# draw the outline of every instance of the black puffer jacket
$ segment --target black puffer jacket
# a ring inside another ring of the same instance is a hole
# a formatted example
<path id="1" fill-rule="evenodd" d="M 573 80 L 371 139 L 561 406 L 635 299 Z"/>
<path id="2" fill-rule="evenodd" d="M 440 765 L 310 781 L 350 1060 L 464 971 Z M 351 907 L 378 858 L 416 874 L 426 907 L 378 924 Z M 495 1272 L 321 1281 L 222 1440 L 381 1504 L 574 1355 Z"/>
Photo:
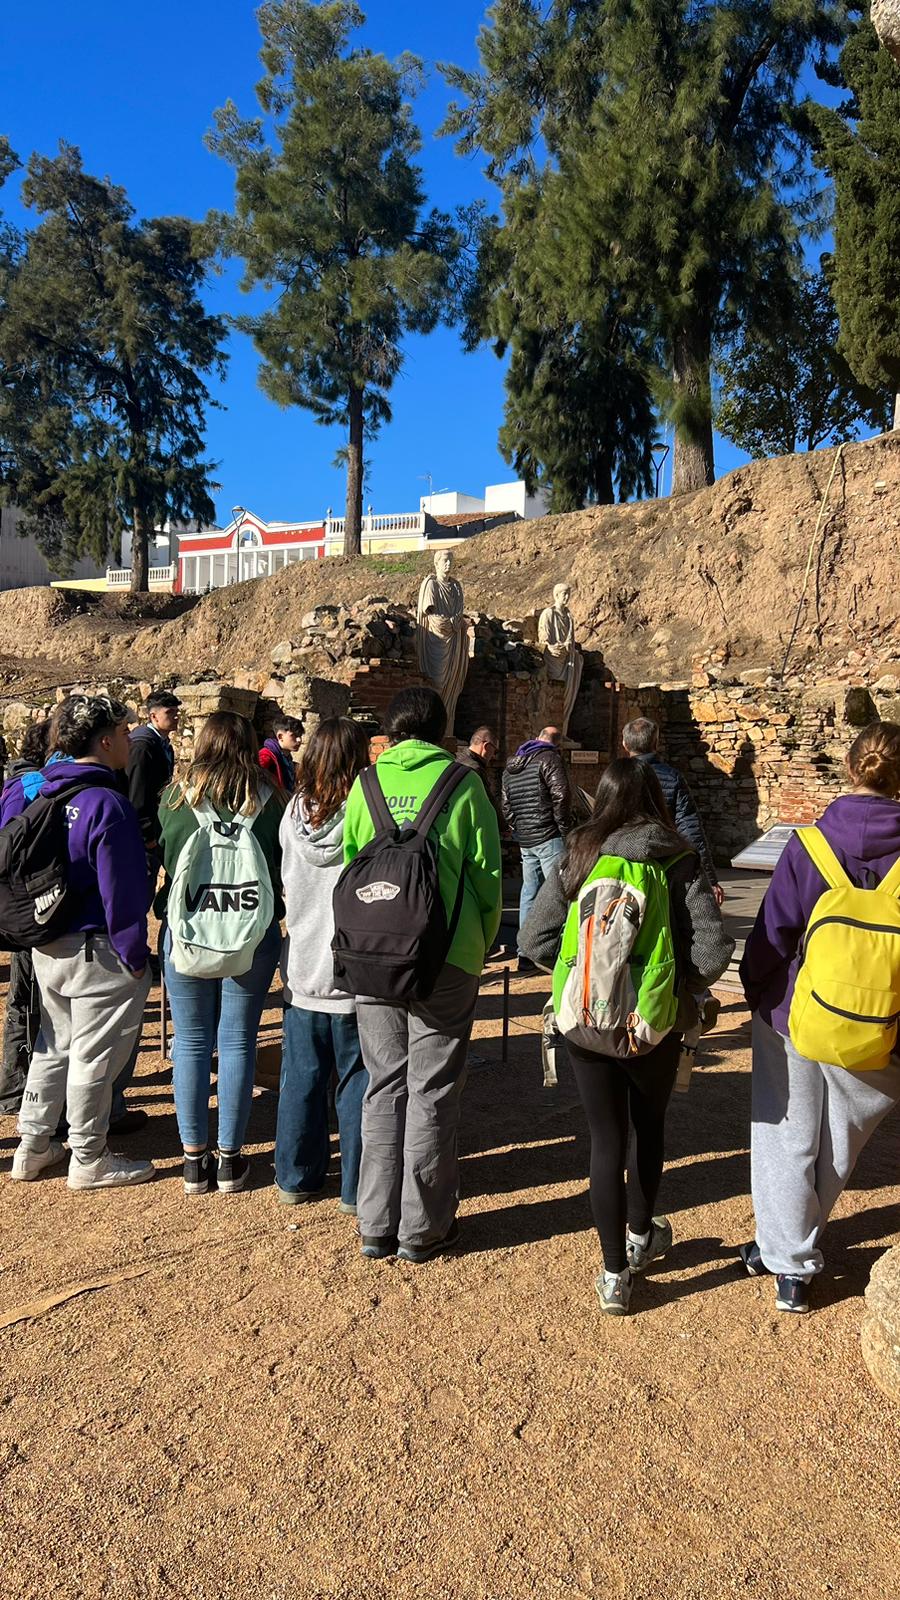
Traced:
<path id="1" fill-rule="evenodd" d="M 537 846 L 565 834 L 572 826 L 573 795 L 561 756 L 553 746 L 535 741 L 534 748 L 525 747 L 508 761 L 502 780 L 502 813 L 520 847 L 527 848 Z"/>

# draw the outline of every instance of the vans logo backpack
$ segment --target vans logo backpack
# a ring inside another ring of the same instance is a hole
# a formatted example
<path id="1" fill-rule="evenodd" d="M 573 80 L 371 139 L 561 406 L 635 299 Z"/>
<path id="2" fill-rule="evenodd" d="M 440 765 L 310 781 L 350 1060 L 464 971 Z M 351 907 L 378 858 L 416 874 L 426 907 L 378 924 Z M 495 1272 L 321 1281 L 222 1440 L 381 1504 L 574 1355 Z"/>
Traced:
<path id="1" fill-rule="evenodd" d="M 795 1049 L 804 1057 L 852 1070 L 880 1070 L 888 1065 L 896 1043 L 900 1010 L 900 858 L 877 887 L 868 890 L 854 886 L 822 832 L 814 826 L 797 831 L 797 836 L 827 885 L 812 911 L 804 937 L 802 956 L 789 1015 L 789 1034 Z"/>
<path id="2" fill-rule="evenodd" d="M 0 830 L 0 948 L 9 951 L 34 949 L 47 945 L 67 931 L 72 914 L 68 886 L 68 823 L 79 809 L 68 805 L 72 798 L 90 787 L 115 787 L 112 772 L 107 783 L 94 772 L 89 782 L 76 779 L 50 796 L 40 792 L 19 816 L 15 817 Z"/>
<path id="3" fill-rule="evenodd" d="M 429 832 L 459 784 L 468 776 L 466 769 L 450 760 L 424 801 L 415 820 L 401 825 L 394 820 L 373 765 L 362 773 L 359 782 L 377 832 L 343 871 L 334 889 L 333 904 L 335 933 L 332 944 L 336 988 L 350 994 L 364 995 L 395 1004 L 428 998 L 446 960 L 458 922 L 465 885 L 464 870 L 460 877 L 453 911 L 448 921 L 440 890 L 437 842 Z"/>
<path id="4" fill-rule="evenodd" d="M 669 891 L 665 865 L 658 862 L 633 862 L 614 856 L 601 857 L 569 910 L 554 974 L 553 993 L 558 1029 L 573 1045 L 608 1056 L 628 1057 L 649 1052 L 672 1030 L 677 1016 L 676 965 L 669 907 Z"/>
<path id="5" fill-rule="evenodd" d="M 376 901 L 394 900 L 400 892 L 401 885 L 381 881 L 363 886 L 355 891 L 358 899 L 365 904 L 370 904 Z"/>
<path id="6" fill-rule="evenodd" d="M 207 800 L 192 809 L 198 826 L 185 843 L 177 860 L 168 899 L 167 915 L 172 944 L 170 959 L 176 971 L 186 975 L 208 978 L 238 977 L 249 971 L 256 950 L 274 918 L 274 897 L 267 863 L 252 827 L 271 791 L 263 789 L 255 812 L 237 817 L 230 823 L 224 822 Z"/>

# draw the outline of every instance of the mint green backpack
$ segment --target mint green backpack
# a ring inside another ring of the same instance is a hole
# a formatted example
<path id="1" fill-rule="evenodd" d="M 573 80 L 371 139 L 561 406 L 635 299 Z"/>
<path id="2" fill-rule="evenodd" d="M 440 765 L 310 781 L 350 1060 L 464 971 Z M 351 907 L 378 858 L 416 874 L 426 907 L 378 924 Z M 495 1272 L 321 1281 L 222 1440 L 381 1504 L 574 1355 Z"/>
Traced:
<path id="1" fill-rule="evenodd" d="M 612 1057 L 628 1057 L 649 1052 L 672 1030 L 677 1016 L 676 967 L 666 866 L 657 862 L 634 862 L 612 855 L 601 857 L 570 907 L 553 976 L 553 997 L 559 1030 L 567 1040 L 583 1049 Z"/>
<path id="2" fill-rule="evenodd" d="M 167 918 L 172 941 L 170 958 L 176 971 L 184 975 L 212 979 L 243 976 L 250 969 L 255 953 L 274 918 L 274 896 L 266 859 L 253 832 L 253 824 L 272 791 L 262 787 L 255 812 L 236 816 L 227 823 L 207 800 L 192 809 L 198 826 L 183 845 L 175 866 L 167 906 Z"/>

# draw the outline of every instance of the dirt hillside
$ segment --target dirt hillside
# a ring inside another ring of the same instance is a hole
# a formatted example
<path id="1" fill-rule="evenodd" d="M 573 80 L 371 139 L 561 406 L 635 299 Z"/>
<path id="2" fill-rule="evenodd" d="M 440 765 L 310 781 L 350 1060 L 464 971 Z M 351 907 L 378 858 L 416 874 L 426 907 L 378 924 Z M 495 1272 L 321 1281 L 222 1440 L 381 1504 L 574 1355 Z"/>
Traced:
<path id="1" fill-rule="evenodd" d="M 473 538 L 455 554 L 469 609 L 515 619 L 548 602 L 554 584 L 564 578 L 573 583 L 573 609 L 584 645 L 601 650 L 623 681 L 681 677 L 697 653 L 712 650 L 747 668 L 780 662 L 813 549 L 805 602 L 793 662 L 830 664 L 855 648 L 877 662 L 900 654 L 896 606 L 898 510 L 900 506 L 900 433 L 845 448 L 836 470 L 819 536 L 812 537 L 837 452 L 827 451 L 751 464 L 691 497 L 603 508 L 506 526 Z M 379 595 L 411 604 L 431 556 L 336 559 L 294 566 L 276 576 L 216 592 L 191 605 L 170 602 L 168 620 L 159 620 L 160 606 L 31 590 L 0 595 L 0 656 L 55 663 L 74 672 L 103 667 L 130 674 L 263 668 L 273 645 L 297 629 L 301 616 L 318 603 Z"/>

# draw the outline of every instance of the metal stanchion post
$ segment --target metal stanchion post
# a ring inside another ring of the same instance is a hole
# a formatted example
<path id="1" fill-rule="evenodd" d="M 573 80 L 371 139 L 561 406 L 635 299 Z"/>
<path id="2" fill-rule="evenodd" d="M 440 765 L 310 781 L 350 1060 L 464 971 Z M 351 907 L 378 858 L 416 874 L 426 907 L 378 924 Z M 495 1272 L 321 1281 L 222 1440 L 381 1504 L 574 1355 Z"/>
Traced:
<path id="1" fill-rule="evenodd" d="M 164 971 L 160 975 L 160 1006 L 161 1028 L 160 1059 L 162 1063 L 166 1062 L 168 1051 L 168 1011 L 167 992 Z"/>
<path id="2" fill-rule="evenodd" d="M 508 1061 L 509 1025 L 510 967 L 506 965 L 503 971 L 503 1015 L 501 1061 L 505 1066 Z"/>

